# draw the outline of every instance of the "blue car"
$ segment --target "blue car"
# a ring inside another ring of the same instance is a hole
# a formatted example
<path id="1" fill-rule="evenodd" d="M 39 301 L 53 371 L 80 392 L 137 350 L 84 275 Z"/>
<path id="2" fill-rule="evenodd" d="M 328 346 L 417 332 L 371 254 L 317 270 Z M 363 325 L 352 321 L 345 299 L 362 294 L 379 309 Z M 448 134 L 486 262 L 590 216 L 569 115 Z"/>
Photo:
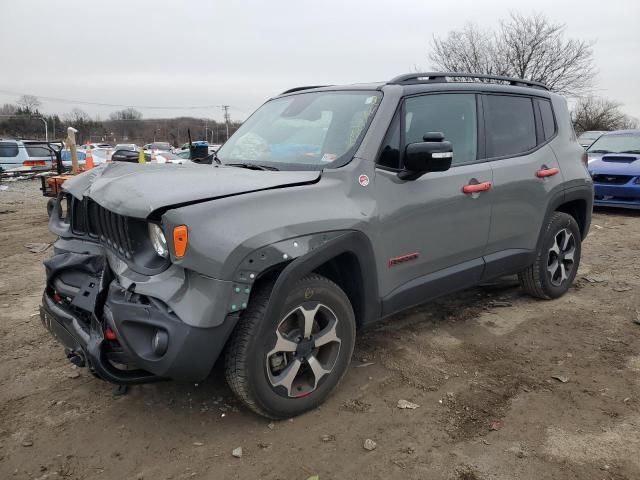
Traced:
<path id="1" fill-rule="evenodd" d="M 588 169 L 594 181 L 594 205 L 640 209 L 640 130 L 622 130 L 604 134 L 587 149 L 588 159 Z"/>

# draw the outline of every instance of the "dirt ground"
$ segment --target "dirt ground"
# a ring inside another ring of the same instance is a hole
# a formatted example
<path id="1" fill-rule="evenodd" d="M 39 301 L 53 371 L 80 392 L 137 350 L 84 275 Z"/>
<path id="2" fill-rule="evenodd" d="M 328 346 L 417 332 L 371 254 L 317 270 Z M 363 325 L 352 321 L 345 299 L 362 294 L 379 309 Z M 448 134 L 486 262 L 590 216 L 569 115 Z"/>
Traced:
<path id="1" fill-rule="evenodd" d="M 566 296 L 553 302 L 528 299 L 511 281 L 467 291 L 409 311 L 361 334 L 349 373 L 335 394 L 321 408 L 293 420 L 272 423 L 245 410 L 233 397 L 218 366 L 203 384 L 162 383 L 135 387 L 125 396 L 115 396 L 109 385 L 74 367 L 64 358 L 63 350 L 41 325 L 37 311 L 44 280 L 42 262 L 51 252 L 31 253 L 23 244 L 55 240 L 48 231 L 44 200 L 35 181 L 13 182 L 0 198 L 0 479 L 304 479 L 317 474 L 321 480 L 336 479 L 639 479 L 640 471 L 640 326 L 632 321 L 640 315 L 640 212 L 606 210 L 596 211 L 577 280 Z M 417 409 L 398 409 L 400 398 L 420 405 Z M 364 439 L 374 439 L 378 446 L 371 452 L 363 448 Z M 231 450 L 242 446 L 242 458 L 233 458 Z"/>

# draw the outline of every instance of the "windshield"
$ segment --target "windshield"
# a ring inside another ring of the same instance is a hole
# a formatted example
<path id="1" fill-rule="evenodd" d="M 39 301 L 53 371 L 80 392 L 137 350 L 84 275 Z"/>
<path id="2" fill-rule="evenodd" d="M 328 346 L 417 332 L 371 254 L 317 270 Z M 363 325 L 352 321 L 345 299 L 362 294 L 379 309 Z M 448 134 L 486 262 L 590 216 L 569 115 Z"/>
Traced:
<path id="1" fill-rule="evenodd" d="M 267 164 L 279 169 L 313 169 L 322 168 L 332 164 L 345 164 L 355 152 L 373 113 L 381 98 L 381 93 L 376 91 L 326 91 L 300 94 L 275 99 L 268 102 L 258 109 L 218 151 L 218 156 L 223 163 L 230 164 L 236 163 Z"/>
<path id="2" fill-rule="evenodd" d="M 603 134 L 600 132 L 585 132 L 578 137 L 579 141 L 581 141 L 585 143 L 590 143 L 598 138 Z"/>
<path id="3" fill-rule="evenodd" d="M 639 134 L 621 135 L 603 135 L 589 147 L 588 152 L 595 153 L 640 153 L 640 132 Z"/>
<path id="4" fill-rule="evenodd" d="M 165 150 L 171 150 L 171 146 L 169 143 L 165 143 L 157 142 L 151 144 L 150 149 Z"/>

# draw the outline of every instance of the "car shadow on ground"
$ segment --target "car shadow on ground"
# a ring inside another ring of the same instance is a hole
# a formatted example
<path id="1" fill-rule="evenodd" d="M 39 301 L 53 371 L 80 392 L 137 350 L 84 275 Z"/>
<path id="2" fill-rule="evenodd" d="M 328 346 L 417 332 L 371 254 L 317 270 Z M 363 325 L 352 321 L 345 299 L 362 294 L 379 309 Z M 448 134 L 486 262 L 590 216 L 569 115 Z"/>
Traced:
<path id="1" fill-rule="evenodd" d="M 595 206 L 593 208 L 594 213 L 604 214 L 614 216 L 619 216 L 623 217 L 636 218 L 640 217 L 640 209 L 625 208 L 617 207 Z"/>

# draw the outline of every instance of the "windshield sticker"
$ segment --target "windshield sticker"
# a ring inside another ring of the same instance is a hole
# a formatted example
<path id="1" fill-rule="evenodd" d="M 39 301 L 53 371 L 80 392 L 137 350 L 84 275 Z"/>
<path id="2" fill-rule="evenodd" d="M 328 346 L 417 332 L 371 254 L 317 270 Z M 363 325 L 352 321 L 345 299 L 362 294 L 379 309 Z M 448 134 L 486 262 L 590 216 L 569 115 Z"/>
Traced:
<path id="1" fill-rule="evenodd" d="M 321 161 L 324 162 L 332 162 L 336 160 L 337 156 L 336 154 L 326 153 L 322 156 Z"/>
<path id="2" fill-rule="evenodd" d="M 375 105 L 377 102 L 379 97 L 377 96 L 370 96 L 365 100 L 365 104 L 369 105 L 370 104 Z"/>
<path id="3" fill-rule="evenodd" d="M 360 175 L 358 180 L 361 186 L 365 187 L 368 186 L 369 182 L 369 178 L 368 176 L 363 174 L 364 175 Z"/>

